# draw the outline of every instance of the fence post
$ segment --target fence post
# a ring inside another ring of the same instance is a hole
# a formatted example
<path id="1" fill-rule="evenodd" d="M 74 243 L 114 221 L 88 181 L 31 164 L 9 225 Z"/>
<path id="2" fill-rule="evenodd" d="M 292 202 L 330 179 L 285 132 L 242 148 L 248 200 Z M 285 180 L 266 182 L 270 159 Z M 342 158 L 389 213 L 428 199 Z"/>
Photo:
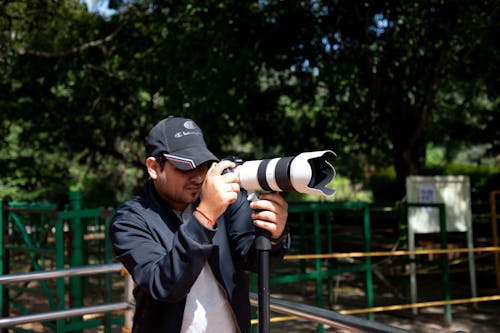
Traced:
<path id="1" fill-rule="evenodd" d="M 363 249 L 365 253 L 371 253 L 371 234 L 370 213 L 370 209 L 368 203 L 360 203 L 361 205 L 363 217 L 363 237 L 364 247 Z M 366 295 L 368 306 L 373 307 L 374 300 L 373 291 L 372 263 L 372 259 L 370 256 L 366 256 L 364 264 L 365 268 Z M 374 313 L 370 311 L 368 315 L 370 320 L 374 320 Z"/>
<path id="2" fill-rule="evenodd" d="M 444 288 L 443 294 L 445 301 L 450 301 L 451 299 L 449 281 L 449 259 L 448 254 L 441 254 L 442 276 L 442 281 Z M 448 248 L 447 234 L 447 230 L 446 213 L 444 204 L 441 204 L 438 206 L 439 210 L 440 232 L 440 248 L 444 250 Z M 445 304 L 445 318 L 448 325 L 452 324 L 451 304 Z"/>
<path id="3" fill-rule="evenodd" d="M 8 219 L 6 205 L 7 205 L 7 201 L 0 199 L 1 214 L 0 215 L 0 251 L 1 249 L 0 258 L 0 275 L 8 274 L 8 254 L 6 244 L 6 240 L 8 236 Z M 2 318 L 8 317 L 9 311 L 8 305 L 9 301 L 7 288 L 0 285 L 0 313 Z M 7 333 L 7 329 L 2 329 L 2 333 Z"/>
<path id="4" fill-rule="evenodd" d="M 64 269 L 65 265 L 64 236 L 64 222 L 62 217 L 58 213 L 55 220 L 55 235 L 56 249 L 56 269 Z M 61 311 L 65 309 L 65 279 L 62 277 L 56 278 L 57 309 Z M 56 332 L 65 332 L 66 319 L 58 319 L 56 322 Z"/>
<path id="5" fill-rule="evenodd" d="M 73 212 L 73 218 L 69 220 L 71 233 L 71 252 L 70 267 L 79 267 L 84 265 L 84 249 L 83 251 L 84 244 L 83 240 L 84 234 L 84 227 L 79 212 L 82 208 L 82 192 L 79 190 L 70 190 L 69 197 L 71 204 L 71 208 Z M 71 307 L 76 308 L 83 306 L 83 289 L 84 285 L 82 277 L 74 277 L 70 279 L 71 301 Z M 76 322 L 81 321 L 81 318 L 75 318 Z"/>
<path id="6" fill-rule="evenodd" d="M 497 201 L 496 196 L 500 194 L 500 191 L 491 191 L 490 194 L 491 221 L 492 231 L 492 241 L 494 248 L 499 246 L 498 228 L 497 221 L 500 217 L 497 211 Z M 500 292 L 500 256 L 498 251 L 495 251 L 494 256 L 494 261 L 496 276 L 496 282 L 497 292 Z"/>

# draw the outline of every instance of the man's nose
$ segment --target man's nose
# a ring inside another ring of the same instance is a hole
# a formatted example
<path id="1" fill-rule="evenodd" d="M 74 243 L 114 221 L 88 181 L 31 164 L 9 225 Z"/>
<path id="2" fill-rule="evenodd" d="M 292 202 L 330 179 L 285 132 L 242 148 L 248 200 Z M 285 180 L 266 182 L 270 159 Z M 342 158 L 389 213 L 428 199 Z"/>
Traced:
<path id="1" fill-rule="evenodd" d="M 192 179 L 198 182 L 202 182 L 204 179 L 204 178 L 206 171 L 201 169 L 195 169 L 192 171 L 191 178 Z"/>

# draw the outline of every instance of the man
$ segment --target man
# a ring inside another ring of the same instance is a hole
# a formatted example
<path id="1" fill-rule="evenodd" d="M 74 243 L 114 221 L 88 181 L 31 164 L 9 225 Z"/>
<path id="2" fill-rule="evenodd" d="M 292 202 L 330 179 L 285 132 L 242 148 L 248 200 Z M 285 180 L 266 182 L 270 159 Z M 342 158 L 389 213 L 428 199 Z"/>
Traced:
<path id="1" fill-rule="evenodd" d="M 110 234 L 116 256 L 132 276 L 136 285 L 134 292 L 136 306 L 132 332 L 140 333 L 171 332 L 184 332 L 195 333 L 204 332 L 245 333 L 250 332 L 250 309 L 247 270 L 256 272 L 258 266 L 255 245 L 255 226 L 271 232 L 272 247 L 270 254 L 271 265 L 278 263 L 287 249 L 286 235 L 287 203 L 278 193 L 263 194 L 257 201 L 249 203 L 244 193 L 240 191 L 237 173 L 223 171 L 237 167 L 232 161 L 220 161 L 208 150 L 201 130 L 193 120 L 183 118 L 170 117 L 162 120 L 151 129 L 148 137 L 146 166 L 150 177 L 140 192 L 121 206 L 111 221 Z"/>

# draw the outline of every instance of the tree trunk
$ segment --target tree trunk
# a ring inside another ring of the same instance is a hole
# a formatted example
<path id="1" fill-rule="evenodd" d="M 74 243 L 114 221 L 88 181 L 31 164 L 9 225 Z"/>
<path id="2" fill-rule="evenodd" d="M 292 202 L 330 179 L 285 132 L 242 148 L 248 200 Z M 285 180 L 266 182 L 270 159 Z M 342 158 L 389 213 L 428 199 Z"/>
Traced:
<path id="1" fill-rule="evenodd" d="M 410 112 L 400 111 L 395 112 L 396 116 L 391 124 L 390 132 L 390 136 L 393 146 L 393 151 L 394 165 L 396 173 L 396 187 L 395 200 L 402 200 L 406 194 L 406 177 L 410 175 L 420 175 L 424 173 L 425 167 L 426 143 L 425 134 L 425 130 L 427 122 L 427 113 L 416 109 L 416 107 L 409 107 Z"/>

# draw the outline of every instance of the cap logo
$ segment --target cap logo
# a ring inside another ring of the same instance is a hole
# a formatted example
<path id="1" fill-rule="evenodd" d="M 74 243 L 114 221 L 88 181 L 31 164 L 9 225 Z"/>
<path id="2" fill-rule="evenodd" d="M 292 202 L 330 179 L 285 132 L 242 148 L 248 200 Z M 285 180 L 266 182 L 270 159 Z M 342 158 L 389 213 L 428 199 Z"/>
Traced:
<path id="1" fill-rule="evenodd" d="M 184 137 L 184 136 L 195 135 L 201 136 L 201 133 L 197 131 L 182 131 L 174 134 L 174 137 L 177 139 Z"/>
<path id="2" fill-rule="evenodd" d="M 186 129 L 195 129 L 196 127 L 195 123 L 191 120 L 187 120 L 189 121 L 184 122 L 184 124 L 183 124 Z"/>
<path id="3" fill-rule="evenodd" d="M 174 138 L 178 139 L 186 136 L 193 135 L 201 136 L 202 135 L 195 123 L 191 120 L 188 120 L 183 123 L 183 127 L 187 130 L 177 132 L 174 134 Z"/>

